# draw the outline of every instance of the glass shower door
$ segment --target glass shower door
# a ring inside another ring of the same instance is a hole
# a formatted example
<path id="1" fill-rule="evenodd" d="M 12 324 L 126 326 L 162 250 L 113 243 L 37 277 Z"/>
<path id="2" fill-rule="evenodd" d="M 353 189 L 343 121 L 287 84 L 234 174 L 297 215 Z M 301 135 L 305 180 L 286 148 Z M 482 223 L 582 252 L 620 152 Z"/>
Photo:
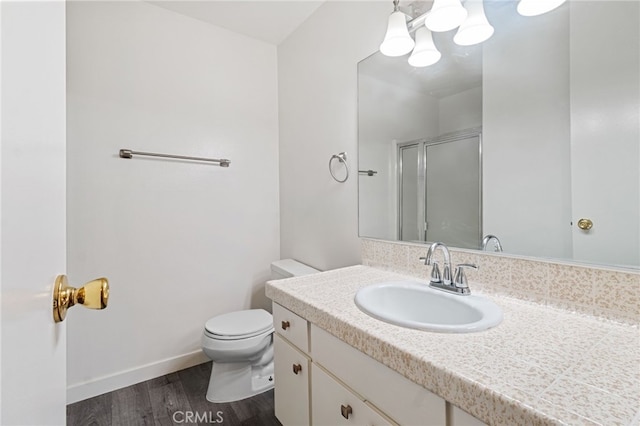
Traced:
<path id="1" fill-rule="evenodd" d="M 426 240 L 431 242 L 440 241 L 454 247 L 477 249 L 481 243 L 481 172 L 480 135 L 475 135 L 438 141 L 426 144 L 426 182 L 425 186 Z"/>

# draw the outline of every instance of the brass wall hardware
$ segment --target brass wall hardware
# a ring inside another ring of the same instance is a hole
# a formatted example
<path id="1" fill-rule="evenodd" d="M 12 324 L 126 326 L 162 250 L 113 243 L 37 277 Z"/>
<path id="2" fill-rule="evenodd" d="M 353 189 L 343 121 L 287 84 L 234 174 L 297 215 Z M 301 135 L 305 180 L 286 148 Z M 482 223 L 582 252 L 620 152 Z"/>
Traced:
<path id="1" fill-rule="evenodd" d="M 577 222 L 578 227 L 582 230 L 586 231 L 590 230 L 593 226 L 593 222 L 590 219 L 582 218 Z"/>
<path id="2" fill-rule="evenodd" d="M 296 375 L 300 372 L 302 371 L 302 366 L 299 364 L 293 364 L 293 371 Z"/>
<path id="3" fill-rule="evenodd" d="M 54 284 L 53 305 L 53 315 L 55 323 L 61 322 L 65 319 L 67 310 L 76 304 L 80 304 L 89 309 L 104 309 L 107 307 L 109 294 L 109 286 L 107 278 L 99 278 L 87 283 L 82 287 L 77 289 L 69 286 L 66 275 L 58 275 Z"/>
<path id="4" fill-rule="evenodd" d="M 349 417 L 352 413 L 353 411 L 351 406 L 349 405 L 346 406 L 342 405 L 341 406 L 341 412 L 342 416 L 346 419 L 349 419 Z"/>
<path id="5" fill-rule="evenodd" d="M 282 321 L 281 326 L 283 330 L 287 330 L 290 326 L 290 322 L 288 321 Z"/>

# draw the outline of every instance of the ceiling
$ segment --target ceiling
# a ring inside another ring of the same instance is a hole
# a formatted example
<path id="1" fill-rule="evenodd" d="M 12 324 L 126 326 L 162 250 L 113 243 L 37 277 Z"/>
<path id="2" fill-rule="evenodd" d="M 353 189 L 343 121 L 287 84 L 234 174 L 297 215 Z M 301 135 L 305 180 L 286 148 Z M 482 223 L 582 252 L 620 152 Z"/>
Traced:
<path id="1" fill-rule="evenodd" d="M 255 0 L 251 1 L 239 0 L 230 1 L 206 0 L 195 1 L 191 0 L 162 0 L 148 2 L 160 7 L 254 38 L 276 45 L 280 44 L 318 8 L 324 1 L 291 0 L 287 1 Z"/>

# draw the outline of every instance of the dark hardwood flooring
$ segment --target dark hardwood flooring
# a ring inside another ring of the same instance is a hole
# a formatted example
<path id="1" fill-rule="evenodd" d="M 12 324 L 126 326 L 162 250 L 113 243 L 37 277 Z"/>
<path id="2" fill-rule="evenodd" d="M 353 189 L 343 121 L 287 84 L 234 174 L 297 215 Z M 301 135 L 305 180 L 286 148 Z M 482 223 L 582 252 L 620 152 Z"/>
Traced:
<path id="1" fill-rule="evenodd" d="M 241 401 L 217 404 L 206 401 L 206 393 L 211 370 L 211 363 L 209 362 L 79 402 L 67 406 L 67 426 L 83 426 L 96 425 L 100 426 L 157 425 L 200 425 L 281 426 L 274 414 L 274 394 L 272 390 Z"/>

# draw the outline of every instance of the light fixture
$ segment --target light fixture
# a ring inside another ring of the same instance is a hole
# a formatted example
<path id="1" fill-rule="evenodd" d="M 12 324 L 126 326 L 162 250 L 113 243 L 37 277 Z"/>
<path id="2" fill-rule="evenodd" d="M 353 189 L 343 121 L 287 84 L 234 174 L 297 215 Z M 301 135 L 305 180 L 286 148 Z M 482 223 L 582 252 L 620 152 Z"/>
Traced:
<path id="1" fill-rule="evenodd" d="M 483 0 L 464 0 L 464 7 L 461 0 L 434 0 L 430 11 L 425 11 L 421 3 L 418 7 L 414 1 L 410 8 L 401 10 L 399 6 L 399 0 L 393 0 L 394 10 L 389 17 L 387 32 L 380 48 L 380 52 L 387 56 L 401 56 L 413 51 L 408 60 L 409 64 L 415 67 L 424 67 L 434 64 L 440 60 L 442 56 L 435 45 L 432 32 L 440 32 L 449 31 L 459 27 L 452 39 L 456 44 L 462 46 L 470 46 L 484 42 L 494 34 L 494 28 L 489 22 L 485 14 Z M 519 0 L 518 11 L 524 15 L 528 13 L 532 16 L 558 7 L 567 0 Z M 437 43 L 446 43 L 445 39 L 449 35 L 443 35 Z M 415 31 L 415 43 L 411 35 Z"/>
<path id="2" fill-rule="evenodd" d="M 441 53 L 437 49 L 433 41 L 432 34 L 430 30 L 424 26 L 421 26 L 416 32 L 416 45 L 411 55 L 408 60 L 409 64 L 415 67 L 424 67 L 432 65 L 439 61 L 441 57 Z"/>
<path id="3" fill-rule="evenodd" d="M 434 32 L 443 32 L 451 30 L 461 25 L 467 16 L 467 11 L 462 5 L 460 0 L 434 0 L 431 10 L 427 15 L 425 20 L 425 24 L 428 29 Z"/>
<path id="4" fill-rule="evenodd" d="M 484 42 L 492 36 L 494 32 L 494 28 L 489 23 L 484 12 L 482 0 L 467 0 L 465 6 L 468 13 L 467 19 L 462 24 L 454 37 L 454 42 L 459 45 L 464 46 L 472 45 Z"/>
<path id="5" fill-rule="evenodd" d="M 387 56 L 395 57 L 404 55 L 410 52 L 413 48 L 415 44 L 408 31 L 407 26 L 407 18 L 405 14 L 399 10 L 399 0 L 394 0 L 394 11 L 389 17 L 387 31 L 384 39 L 380 47 L 380 52 Z"/>
<path id="6" fill-rule="evenodd" d="M 543 14 L 553 10 L 562 5 L 566 0 L 520 0 L 517 7 L 517 10 L 520 15 L 527 16 L 535 16 Z"/>

